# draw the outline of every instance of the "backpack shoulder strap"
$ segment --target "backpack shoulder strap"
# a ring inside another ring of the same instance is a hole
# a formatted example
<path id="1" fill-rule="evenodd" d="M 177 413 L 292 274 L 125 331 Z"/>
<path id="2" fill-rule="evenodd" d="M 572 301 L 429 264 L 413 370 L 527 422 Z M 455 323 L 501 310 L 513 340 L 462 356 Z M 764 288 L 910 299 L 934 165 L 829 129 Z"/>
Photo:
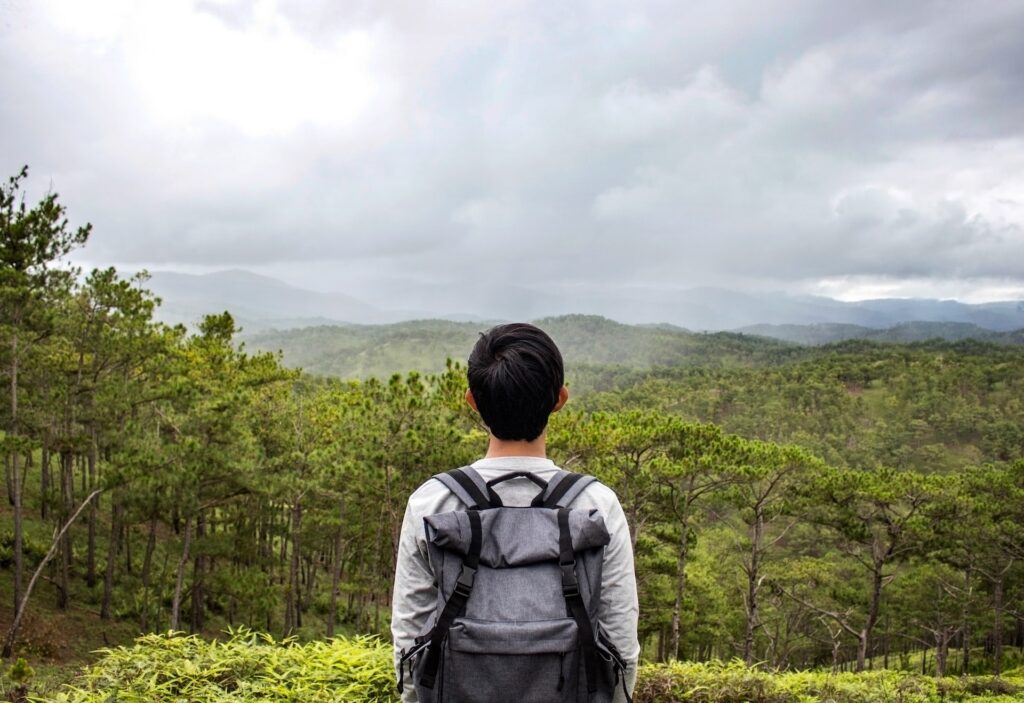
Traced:
<path id="1" fill-rule="evenodd" d="M 567 609 L 575 620 L 578 628 L 580 645 L 582 649 L 588 692 L 592 693 L 597 690 L 597 677 L 598 655 L 594 630 L 579 588 L 579 583 L 576 571 L 576 561 L 569 524 L 570 509 L 561 506 L 556 514 L 559 528 L 559 565 L 562 575 L 562 590 Z M 581 483 L 578 478 L 574 483 Z"/>
<path id="2" fill-rule="evenodd" d="M 474 585 L 482 544 L 482 521 L 478 510 L 471 509 L 467 511 L 471 530 L 471 540 L 469 550 L 463 560 L 458 578 L 446 603 L 429 635 L 429 643 L 419 683 L 426 688 L 433 689 L 442 655 L 442 645 L 454 620 L 463 614 Z"/>
<path id="3" fill-rule="evenodd" d="M 477 510 L 494 507 L 488 496 L 489 492 L 487 484 L 471 465 L 434 475 L 432 478 L 437 480 L 443 484 L 469 508 Z"/>
<path id="4" fill-rule="evenodd" d="M 567 508 L 589 485 L 597 480 L 594 476 L 573 473 L 561 470 L 549 482 L 548 487 L 543 496 L 538 498 L 536 505 L 548 508 Z"/>

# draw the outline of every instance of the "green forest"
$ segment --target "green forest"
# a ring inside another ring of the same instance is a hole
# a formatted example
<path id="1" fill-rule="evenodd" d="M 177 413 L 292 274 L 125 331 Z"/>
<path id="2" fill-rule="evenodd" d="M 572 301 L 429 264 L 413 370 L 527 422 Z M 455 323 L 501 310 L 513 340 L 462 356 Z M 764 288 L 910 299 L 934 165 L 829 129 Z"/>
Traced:
<path id="1" fill-rule="evenodd" d="M 0 503 L 0 616 L 5 664 L 4 694 L 14 700 L 100 701 L 113 689 L 125 700 L 392 700 L 388 609 L 398 534 L 407 495 L 431 474 L 474 461 L 486 448 L 487 433 L 465 403 L 465 358 L 481 325 L 424 321 L 382 329 L 338 327 L 294 332 L 295 347 L 243 340 L 229 312 L 213 311 L 192 329 L 161 324 L 144 274 L 125 276 L 112 268 L 80 272 L 67 259 L 88 244 L 91 227 L 73 227 L 56 193 L 27 204 L 21 171 L 0 189 L 0 411 L 6 499 Z M 693 334 L 677 328 L 621 325 L 602 318 L 577 315 L 539 321 L 564 351 L 572 400 L 548 427 L 550 456 L 566 469 L 594 474 L 617 492 L 629 519 L 637 563 L 644 656 L 637 701 L 1020 700 L 1024 679 L 1024 346 L 970 340 L 900 344 L 853 340 L 811 348 L 739 333 Z M 302 342 L 309 334 L 331 339 L 327 346 Z"/>

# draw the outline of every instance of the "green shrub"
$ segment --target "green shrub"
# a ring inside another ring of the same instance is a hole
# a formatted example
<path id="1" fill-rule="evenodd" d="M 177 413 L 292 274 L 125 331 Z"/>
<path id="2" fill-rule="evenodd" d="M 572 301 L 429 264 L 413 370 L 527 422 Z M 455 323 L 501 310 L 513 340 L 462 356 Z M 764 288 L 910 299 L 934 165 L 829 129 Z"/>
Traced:
<path id="1" fill-rule="evenodd" d="M 661 665 L 647 665 L 640 668 L 635 696 L 636 703 L 942 703 L 963 702 L 1006 703 L 1010 701 L 1024 701 L 1024 680 L 1010 677 L 998 678 L 985 676 L 941 679 L 891 670 L 852 673 L 794 672 L 770 673 L 734 661 L 703 663 L 677 662 Z"/>
<path id="2" fill-rule="evenodd" d="M 85 672 L 78 682 L 49 698 L 34 700 L 67 703 L 178 703 L 239 703 L 247 701 L 384 703 L 397 700 L 390 644 L 371 637 L 343 638 L 300 645 L 294 640 L 275 641 L 271 637 L 242 629 L 229 633 L 229 639 L 211 642 L 179 634 L 142 636 L 133 646 L 104 650 L 102 658 Z M 636 703 L 1005 703 L 1024 701 L 1024 679 L 1013 677 L 934 678 L 892 670 L 852 673 L 793 672 L 771 673 L 736 662 L 680 663 L 641 666 L 635 696 Z"/>
<path id="3" fill-rule="evenodd" d="M 227 640 L 208 642 L 198 637 L 175 634 L 142 636 L 133 646 L 104 650 L 102 658 L 85 672 L 80 683 L 45 700 L 67 703 L 168 703 L 182 701 L 197 703 L 231 703 L 247 701 L 285 701 L 300 703 L 317 701 L 381 703 L 394 700 L 394 675 L 391 662 L 391 645 L 378 639 L 365 637 L 312 642 L 301 646 L 294 640 L 275 641 L 270 636 L 237 629 Z"/>

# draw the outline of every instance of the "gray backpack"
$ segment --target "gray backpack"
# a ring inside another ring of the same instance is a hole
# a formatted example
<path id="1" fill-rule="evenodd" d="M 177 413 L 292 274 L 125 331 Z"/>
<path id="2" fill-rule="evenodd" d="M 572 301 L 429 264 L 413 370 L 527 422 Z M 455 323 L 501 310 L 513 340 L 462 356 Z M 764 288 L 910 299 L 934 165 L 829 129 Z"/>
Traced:
<path id="1" fill-rule="evenodd" d="M 529 472 L 513 472 L 487 482 L 470 466 L 434 476 L 465 504 L 467 509 L 425 517 L 429 560 L 436 578 L 438 597 L 434 611 L 412 649 L 401 653 L 399 691 L 407 663 L 410 668 L 419 703 L 609 703 L 620 680 L 625 690 L 625 662 L 598 624 L 603 553 L 610 537 L 598 510 L 573 510 L 568 507 L 595 478 L 561 471 L 548 482 Z M 505 507 L 492 486 L 514 478 L 526 478 L 538 485 L 540 491 L 529 507 Z"/>

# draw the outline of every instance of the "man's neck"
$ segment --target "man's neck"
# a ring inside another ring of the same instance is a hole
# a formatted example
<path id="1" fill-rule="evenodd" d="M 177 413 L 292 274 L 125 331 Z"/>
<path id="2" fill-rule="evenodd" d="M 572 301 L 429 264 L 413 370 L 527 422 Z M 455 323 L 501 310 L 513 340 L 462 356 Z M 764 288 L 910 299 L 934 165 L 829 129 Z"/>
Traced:
<path id="1" fill-rule="evenodd" d="M 487 452 L 484 458 L 490 459 L 508 457 L 533 457 L 546 458 L 546 434 L 541 434 L 537 439 L 530 441 L 502 440 L 491 435 Z"/>

